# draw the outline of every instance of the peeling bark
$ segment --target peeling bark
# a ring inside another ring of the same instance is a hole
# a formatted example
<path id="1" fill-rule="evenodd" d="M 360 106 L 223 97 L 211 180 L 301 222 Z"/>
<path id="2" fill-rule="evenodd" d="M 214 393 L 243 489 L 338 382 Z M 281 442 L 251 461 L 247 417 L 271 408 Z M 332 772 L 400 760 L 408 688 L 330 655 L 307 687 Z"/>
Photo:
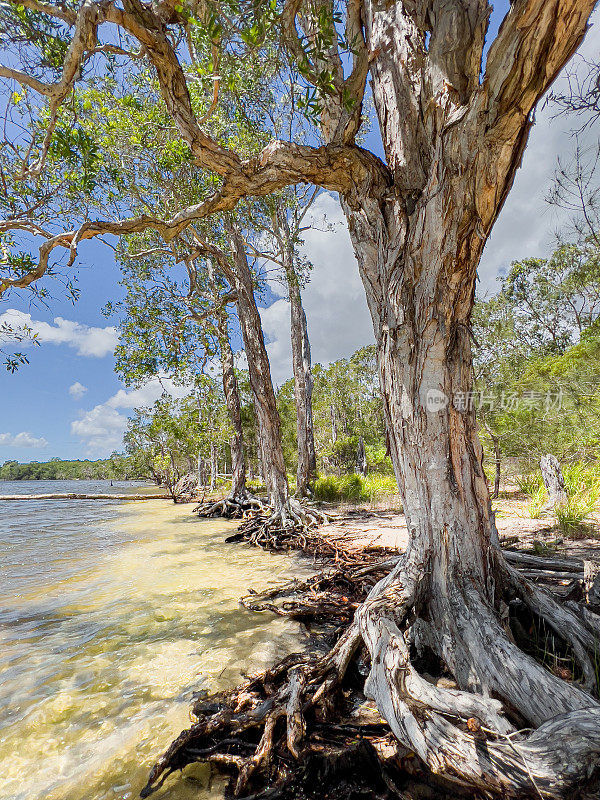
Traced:
<path id="1" fill-rule="evenodd" d="M 556 457 L 551 454 L 541 457 L 540 464 L 544 484 L 548 493 L 549 499 L 551 506 L 559 505 L 566 502 L 567 498 L 564 479 L 560 465 Z"/>

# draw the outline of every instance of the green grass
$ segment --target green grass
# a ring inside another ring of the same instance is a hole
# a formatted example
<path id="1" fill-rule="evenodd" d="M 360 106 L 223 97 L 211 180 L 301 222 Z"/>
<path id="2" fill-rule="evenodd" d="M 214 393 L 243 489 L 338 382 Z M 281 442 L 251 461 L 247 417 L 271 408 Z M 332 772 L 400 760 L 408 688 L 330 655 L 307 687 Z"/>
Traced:
<path id="1" fill-rule="evenodd" d="M 314 493 L 315 499 L 327 502 L 376 502 L 395 497 L 398 492 L 394 476 L 374 474 L 364 477 L 354 474 L 340 476 L 322 476 L 317 479 L 314 486 Z"/>
<path id="2" fill-rule="evenodd" d="M 520 492 L 527 495 L 532 498 L 541 490 L 545 490 L 541 471 L 538 471 L 517 477 L 516 482 L 519 488 Z"/>
<path id="3" fill-rule="evenodd" d="M 587 489 L 582 489 L 569 496 L 566 502 L 556 506 L 555 511 L 561 530 L 567 535 L 573 538 L 586 534 L 585 524 L 597 508 L 600 497 L 600 485 Z"/>
<path id="4" fill-rule="evenodd" d="M 539 487 L 529 495 L 531 499 L 527 506 L 528 513 L 531 519 L 538 519 L 542 517 L 544 508 L 547 502 L 547 493 L 543 485 Z"/>
<path id="5" fill-rule="evenodd" d="M 597 509 L 600 501 L 600 472 L 598 467 L 578 462 L 561 466 L 565 482 L 567 502 L 556 506 L 555 511 L 559 527 L 564 534 L 572 538 L 586 533 L 585 524 Z M 544 515 L 544 507 L 547 502 L 547 496 L 540 470 L 520 477 L 516 480 L 520 490 L 530 498 L 527 508 L 530 518 L 537 519 Z"/>

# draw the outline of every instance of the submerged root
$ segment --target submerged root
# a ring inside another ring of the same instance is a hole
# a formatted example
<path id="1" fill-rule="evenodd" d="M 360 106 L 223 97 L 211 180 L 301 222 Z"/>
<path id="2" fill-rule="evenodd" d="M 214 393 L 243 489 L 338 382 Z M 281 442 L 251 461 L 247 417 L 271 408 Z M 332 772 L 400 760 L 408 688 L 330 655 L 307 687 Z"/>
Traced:
<path id="1" fill-rule="evenodd" d="M 457 796 L 461 792 L 516 798 L 536 797 L 551 800 L 598 797 L 600 782 L 600 708 L 592 676 L 600 619 L 583 604 L 563 603 L 531 584 L 498 554 L 496 608 L 468 581 L 455 581 L 441 593 L 423 592 L 426 560 L 410 552 L 394 563 L 380 561 L 359 569 L 335 569 L 312 580 L 245 599 L 245 606 L 304 619 L 335 622 L 335 646 L 325 655 L 315 652 L 292 656 L 234 690 L 210 699 L 197 699 L 193 709 L 195 724 L 180 735 L 153 769 L 144 796 L 150 793 L 169 773 L 194 761 L 207 761 L 232 774 L 229 794 L 257 798 L 389 798 L 403 794 L 410 782 L 423 777 L 433 797 Z M 529 615 L 529 626 L 547 624 L 578 667 L 565 681 L 516 644 L 518 616 Z"/>

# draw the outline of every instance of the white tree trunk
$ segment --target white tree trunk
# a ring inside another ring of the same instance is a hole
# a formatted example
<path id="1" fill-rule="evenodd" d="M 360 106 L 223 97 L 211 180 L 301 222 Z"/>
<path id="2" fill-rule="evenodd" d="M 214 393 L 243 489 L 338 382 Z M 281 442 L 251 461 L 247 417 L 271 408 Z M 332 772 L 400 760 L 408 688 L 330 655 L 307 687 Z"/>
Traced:
<path id="1" fill-rule="evenodd" d="M 549 497 L 549 501 L 552 506 L 560 505 L 567 501 L 567 496 L 564 479 L 560 465 L 556 457 L 551 454 L 541 457 L 540 464 L 543 480 Z"/>

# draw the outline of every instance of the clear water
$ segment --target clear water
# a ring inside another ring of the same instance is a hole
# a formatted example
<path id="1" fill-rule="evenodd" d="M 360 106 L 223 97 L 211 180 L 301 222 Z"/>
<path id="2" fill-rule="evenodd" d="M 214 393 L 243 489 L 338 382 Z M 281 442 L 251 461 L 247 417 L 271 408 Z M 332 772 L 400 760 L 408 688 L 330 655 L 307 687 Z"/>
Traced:
<path id="1" fill-rule="evenodd" d="M 222 689 L 298 647 L 303 635 L 298 625 L 263 614 L 254 614 L 239 608 L 238 599 L 249 587 L 260 588 L 307 570 L 288 556 L 273 555 L 237 544 L 226 545 L 223 538 L 236 524 L 222 521 L 202 521 L 191 514 L 191 506 L 176 506 L 164 500 L 126 501 L 0 501 L 0 799 L 5 800 L 115 800 L 136 797 L 154 760 L 187 723 L 190 694 L 199 688 Z M 171 778 L 155 797 L 182 800 L 222 796 L 219 781 L 211 779 L 206 767 L 198 766 Z M 88 493 L 109 491 L 109 482 L 55 482 L 0 482 L 0 494 L 76 491 Z M 139 492 L 139 486 L 121 483 L 113 485 L 114 493 Z"/>

